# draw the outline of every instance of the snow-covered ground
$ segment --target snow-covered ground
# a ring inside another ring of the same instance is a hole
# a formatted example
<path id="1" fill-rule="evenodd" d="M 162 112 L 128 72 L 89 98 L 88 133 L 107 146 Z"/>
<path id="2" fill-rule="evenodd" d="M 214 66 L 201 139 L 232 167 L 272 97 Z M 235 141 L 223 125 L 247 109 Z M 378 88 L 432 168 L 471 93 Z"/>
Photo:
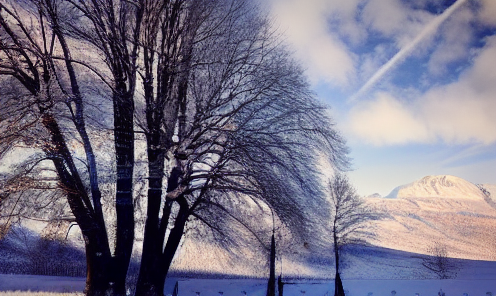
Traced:
<path id="1" fill-rule="evenodd" d="M 377 238 L 373 243 L 376 247 L 351 247 L 342 256 L 342 277 L 347 296 L 412 296 L 437 295 L 440 289 L 448 296 L 496 296 L 496 208 L 479 192 L 477 187 L 461 179 L 450 176 L 432 176 L 398 188 L 390 198 L 369 198 L 368 202 L 388 214 L 388 218 L 377 223 Z M 284 277 L 284 296 L 333 296 L 334 259 L 331 250 L 316 250 L 303 248 L 296 254 L 278 254 L 276 265 L 277 274 L 282 270 Z M 265 276 L 268 272 L 264 255 L 255 253 L 255 259 L 247 255 L 230 263 L 225 252 L 193 240 L 185 242 L 173 264 L 173 269 L 182 273 L 190 271 L 214 274 L 236 274 L 248 276 Z M 266 295 L 266 279 L 230 279 L 219 276 L 215 279 L 170 277 L 166 283 L 165 294 L 171 294 L 177 282 L 180 295 L 216 296 L 222 292 L 224 296 Z M 84 289 L 84 278 L 53 277 L 26 275 L 0 275 L 0 296 L 4 295 L 1 291 L 31 291 L 80 292 Z M 34 239 L 39 230 L 28 224 L 27 231 L 17 231 L 17 235 L 6 238 L 0 248 L 0 264 L 10 264 L 19 265 L 29 261 L 25 254 L 31 254 Z M 444 244 L 456 265 L 456 279 L 436 280 L 436 275 L 421 265 L 429 246 L 437 242 Z M 496 185 L 483 185 L 491 193 L 490 198 L 496 201 Z"/>
<path id="2" fill-rule="evenodd" d="M 344 288 L 347 296 L 390 296 L 394 290 L 398 296 L 407 295 L 415 296 L 415 294 L 424 295 L 436 295 L 441 289 L 448 296 L 455 295 L 462 296 L 465 294 L 471 295 L 486 296 L 486 293 L 496 294 L 496 279 L 489 279 L 485 280 L 343 280 Z M 202 295 L 212 296 L 219 295 L 221 291 L 225 296 L 236 295 L 244 295 L 243 290 L 247 295 L 266 296 L 266 280 L 198 280 L 178 280 L 179 295 L 188 295 L 195 296 L 197 291 Z M 291 281 L 291 283 L 285 284 L 283 290 L 285 296 L 322 296 L 326 295 L 331 296 L 334 294 L 334 281 Z M 164 291 L 168 294 L 172 293 L 174 286 L 173 282 L 169 282 Z"/>
<path id="3" fill-rule="evenodd" d="M 438 280 L 435 275 L 422 268 L 421 260 L 417 254 L 387 249 L 370 247 L 360 252 L 356 250 L 346 256 L 343 272 L 343 283 L 348 296 L 394 296 L 392 292 L 395 291 L 397 296 L 429 295 L 434 296 L 442 289 L 446 296 L 464 296 L 465 292 L 468 296 L 488 296 L 488 292 L 496 296 L 496 261 L 455 260 L 458 267 L 456 279 Z M 171 277 L 166 280 L 165 294 L 171 294 L 178 283 L 179 295 L 196 296 L 199 291 L 201 296 L 217 296 L 222 292 L 224 296 L 232 296 L 255 295 L 266 296 L 267 279 L 238 279 L 220 278 L 212 279 Z M 0 291 L 34 291 L 81 292 L 84 288 L 84 278 L 20 275 L 0 275 Z M 283 277 L 285 296 L 318 296 L 333 295 L 333 280 L 305 279 L 292 279 Z M 328 277 L 333 276 L 333 266 L 327 266 Z M 291 269 L 283 272 L 290 273 Z"/>
<path id="4" fill-rule="evenodd" d="M 45 276 L 26 275 L 0 274 L 0 291 L 35 291 L 58 292 L 64 293 L 67 292 L 80 292 L 84 290 L 85 282 L 85 278 L 67 277 Z"/>
<path id="5" fill-rule="evenodd" d="M 464 294 L 478 296 L 488 296 L 488 292 L 492 295 L 496 294 L 496 277 L 489 279 L 423 280 L 342 280 L 347 296 L 385 296 L 394 295 L 394 290 L 398 296 L 407 295 L 413 296 L 417 295 L 436 295 L 441 289 L 448 296 L 464 296 Z M 192 279 L 168 278 L 165 289 L 166 295 L 171 294 L 177 281 L 180 295 L 191 296 L 198 295 L 213 296 L 220 295 L 220 291 L 225 296 L 249 295 L 258 296 L 266 296 L 266 280 L 256 279 Z M 53 277 L 47 276 L 0 275 L 0 291 L 28 290 L 32 291 L 81 292 L 84 287 L 84 279 L 80 278 Z M 285 296 L 319 296 L 333 296 L 333 281 L 304 280 L 294 281 L 287 280 L 283 290 Z"/>

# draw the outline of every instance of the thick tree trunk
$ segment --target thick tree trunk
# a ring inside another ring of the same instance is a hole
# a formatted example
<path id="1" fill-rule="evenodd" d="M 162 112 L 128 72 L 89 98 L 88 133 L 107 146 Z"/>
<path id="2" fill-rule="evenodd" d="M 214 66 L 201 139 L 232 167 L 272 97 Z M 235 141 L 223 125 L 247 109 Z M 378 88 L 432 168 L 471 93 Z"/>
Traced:
<path id="1" fill-rule="evenodd" d="M 267 287 L 267 296 L 275 296 L 275 285 L 276 281 L 275 276 L 275 261 L 276 255 L 275 242 L 275 238 L 273 233 L 271 239 L 270 260 L 270 267 L 269 265 L 270 270 L 270 274 Z"/>
<path id="2" fill-rule="evenodd" d="M 89 199 L 86 192 L 60 129 L 56 121 L 50 113 L 45 112 L 42 121 L 44 125 L 50 133 L 51 137 L 51 145 L 44 148 L 46 155 L 51 157 L 60 180 L 60 185 L 67 193 L 67 200 L 85 239 L 86 254 L 87 260 L 87 275 L 85 293 L 92 296 L 105 295 L 109 285 L 108 271 L 111 255 L 107 235 L 101 212 L 95 212 Z"/>
<path id="3" fill-rule="evenodd" d="M 87 274 L 86 284 L 84 292 L 88 296 L 105 296 L 109 287 L 109 269 L 111 257 L 110 258 L 110 253 L 106 253 L 105 246 L 103 246 L 98 242 L 93 242 L 98 239 L 90 239 L 89 236 L 86 243 Z"/>
<path id="4" fill-rule="evenodd" d="M 132 188 L 133 171 L 134 165 L 134 129 L 133 122 L 134 110 L 133 95 L 126 91 L 126 85 L 123 81 L 118 86 L 117 91 L 114 95 L 114 142 L 116 154 L 117 184 L 116 182 L 116 214 L 117 218 L 115 250 L 112 267 L 113 295 L 126 295 L 125 282 L 133 247 L 134 237 L 134 212 Z"/>
<path id="5" fill-rule="evenodd" d="M 160 268 L 160 278 L 158 283 L 158 287 L 163 291 L 166 278 L 171 265 L 172 261 L 177 250 L 184 233 L 185 226 L 189 216 L 189 206 L 185 196 L 181 194 L 177 199 L 176 199 L 180 207 L 179 211 L 176 218 L 174 226 L 171 231 L 168 237 L 161 263 Z"/>
<path id="6" fill-rule="evenodd" d="M 150 295 L 163 295 L 163 291 L 156 285 L 159 281 L 160 259 L 162 256 L 162 251 L 163 241 L 160 241 L 159 237 L 159 220 L 158 213 L 160 208 L 161 194 L 161 190 L 155 190 L 151 188 L 148 191 L 148 201 L 147 218 L 145 224 L 145 228 L 141 264 L 136 289 L 136 295 L 141 295 L 145 296 Z"/>
<path id="7" fill-rule="evenodd" d="M 159 239 L 161 235 L 153 238 L 151 237 L 148 238 L 148 244 L 154 242 L 155 246 L 148 246 L 147 250 L 151 250 L 152 251 L 145 255 L 145 246 L 143 252 L 140 273 L 136 290 L 136 295 L 151 296 L 162 296 L 166 278 L 175 254 L 178 248 L 183 235 L 185 226 L 189 213 L 189 208 L 186 200 L 184 196 L 180 196 L 176 199 L 179 204 L 180 208 L 173 227 L 167 239 L 167 243 L 163 252 L 159 248 L 159 256 L 150 256 L 151 252 L 156 253 L 157 251 L 157 247 L 162 246 L 164 241 Z M 167 207 L 171 207 L 171 203 L 167 203 Z"/>
<path id="8" fill-rule="evenodd" d="M 160 259 L 162 257 L 163 241 L 163 237 L 160 231 L 160 221 L 159 216 L 162 198 L 162 186 L 165 157 L 163 149 L 160 145 L 161 141 L 160 132 L 147 134 L 147 149 L 149 172 L 149 180 L 147 215 L 145 226 L 141 265 L 136 288 L 136 295 L 162 295 L 164 290 L 157 286 L 159 281 Z M 166 204 L 165 208 L 172 205 Z M 168 220 L 168 217 L 161 217 Z"/>

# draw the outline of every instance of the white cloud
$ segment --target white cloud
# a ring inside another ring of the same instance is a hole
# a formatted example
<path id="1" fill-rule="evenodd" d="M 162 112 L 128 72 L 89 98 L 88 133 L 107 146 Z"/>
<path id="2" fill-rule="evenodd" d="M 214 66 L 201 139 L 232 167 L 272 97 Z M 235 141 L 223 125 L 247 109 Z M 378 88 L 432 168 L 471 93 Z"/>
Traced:
<path id="1" fill-rule="evenodd" d="M 486 24 L 489 25 L 496 26 L 496 1 L 492 0 L 482 0 L 482 7 L 479 11 L 480 15 L 480 19 Z"/>
<path id="2" fill-rule="evenodd" d="M 400 50 L 390 59 L 376 71 L 358 91 L 355 95 L 351 97 L 351 101 L 355 100 L 371 89 L 378 81 L 395 67 L 402 62 L 415 51 L 421 48 L 421 44 L 426 42 L 438 29 L 439 26 L 455 12 L 458 8 L 464 4 L 468 0 L 458 0 L 449 7 L 441 14 L 432 19 L 431 21 L 422 26 L 421 32 L 415 33 L 414 38 L 406 38 L 402 45 L 400 46 Z M 374 19 L 371 24 L 380 30 L 396 23 L 401 27 L 408 28 L 411 22 L 405 21 L 403 25 L 398 22 L 404 18 L 399 12 L 404 12 L 400 7 L 398 2 L 396 6 L 390 4 L 395 3 L 399 0 L 388 0 L 391 7 L 396 7 L 390 11 L 387 10 L 387 6 L 383 8 L 385 13 L 374 6 L 373 11 L 381 11 L 381 14 L 378 15 L 378 19 Z M 381 19 L 388 14 L 392 14 L 398 17 L 394 22 L 386 22 L 387 25 L 376 26 L 381 23 Z M 410 15 L 406 14 L 409 17 L 406 19 L 410 19 Z M 382 32 L 387 35 L 387 31 Z M 381 0 L 377 3 L 383 3 Z M 382 8 L 378 5 L 379 8 Z"/>
<path id="3" fill-rule="evenodd" d="M 487 38 L 487 44 L 476 57 L 471 68 L 461 75 L 459 81 L 446 85 L 434 87 L 426 92 L 415 100 L 409 103 L 394 97 L 392 94 L 383 92 L 377 94 L 372 101 L 358 103 L 350 112 L 349 122 L 350 130 L 356 137 L 376 145 L 393 145 L 397 144 L 434 142 L 440 140 L 449 144 L 456 144 L 479 143 L 487 145 L 496 142 L 496 71 L 496 37 Z"/>
<path id="4" fill-rule="evenodd" d="M 324 81 L 330 83 L 335 86 L 348 86 L 355 75 L 355 63 L 353 54 L 349 51 L 344 43 L 339 38 L 338 33 L 329 31 L 328 26 L 328 20 L 333 13 L 337 13 L 342 16 L 352 15 L 358 1 L 342 1 L 347 3 L 339 4 L 323 0 L 273 0 L 272 11 L 278 25 L 287 37 L 289 42 L 293 45 L 296 51 L 297 58 L 307 67 L 307 72 L 313 82 Z M 350 21 L 346 27 L 347 34 L 354 38 L 359 38 L 358 28 Z"/>
<path id="5" fill-rule="evenodd" d="M 403 144 L 414 141 L 426 141 L 428 137 L 428 132 L 426 126 L 422 124 L 422 120 L 408 106 L 394 98 L 391 94 L 382 92 L 376 95 L 375 100 L 360 103 L 350 112 L 350 122 L 349 126 L 353 134 L 366 141 L 378 146 L 396 144 Z"/>
<path id="6" fill-rule="evenodd" d="M 285 33 L 290 44 L 294 46 L 297 57 L 303 64 L 313 82 L 328 82 L 330 87 L 348 88 L 358 81 L 368 80 L 356 96 L 364 95 L 385 75 L 391 75 L 395 65 L 414 55 L 421 56 L 429 54 L 428 70 L 419 80 L 419 85 L 428 86 L 448 71 L 453 62 L 473 58 L 473 65 L 460 76 L 458 81 L 447 85 L 438 85 L 421 94 L 409 94 L 407 99 L 399 92 L 390 89 L 375 95 L 372 101 L 357 102 L 350 112 L 348 128 L 354 136 L 376 145 L 393 145 L 413 143 L 433 143 L 439 141 L 450 144 L 474 142 L 485 145 L 496 142 L 496 88 L 495 65 L 496 51 L 495 38 L 489 38 L 486 47 L 478 52 L 470 47 L 474 37 L 474 24 L 496 25 L 496 0 L 481 0 L 481 9 L 475 11 L 473 5 L 466 5 L 468 0 L 459 0 L 438 15 L 425 11 L 423 4 L 412 5 L 400 0 L 352 0 L 348 1 L 326 0 L 271 0 L 272 12 L 280 29 Z M 351 49 L 376 38 L 368 34 L 372 31 L 395 42 L 397 53 L 391 58 L 391 45 L 387 43 L 376 44 L 359 55 L 353 53 Z M 388 85 L 396 90 L 402 86 Z"/>
<path id="7" fill-rule="evenodd" d="M 438 76 L 445 74 L 448 69 L 448 65 L 451 63 L 461 59 L 465 59 L 470 56 L 470 44 L 473 38 L 473 30 L 470 24 L 472 22 L 476 19 L 476 15 L 471 10 L 468 6 L 462 6 L 453 14 L 452 18 L 448 19 L 445 24 L 441 27 L 440 34 L 442 37 L 442 41 L 436 47 L 435 51 L 431 54 L 428 65 L 429 73 Z"/>
<path id="8" fill-rule="evenodd" d="M 434 18 L 433 15 L 423 10 L 417 9 L 413 9 L 405 5 L 404 1 L 398 0 L 369 0 L 363 10 L 363 20 L 369 27 L 387 37 L 393 38 L 396 42 L 398 48 L 402 48 L 411 42 L 423 29 L 428 22 Z"/>

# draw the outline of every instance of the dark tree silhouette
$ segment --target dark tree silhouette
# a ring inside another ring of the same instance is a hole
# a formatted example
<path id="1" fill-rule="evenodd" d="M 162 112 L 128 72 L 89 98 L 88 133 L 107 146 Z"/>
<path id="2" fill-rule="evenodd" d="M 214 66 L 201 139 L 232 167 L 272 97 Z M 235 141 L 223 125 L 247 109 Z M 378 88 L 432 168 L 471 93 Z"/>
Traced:
<path id="1" fill-rule="evenodd" d="M 439 279 L 446 279 L 455 278 L 459 269 L 459 268 L 453 259 L 449 257 L 449 253 L 447 247 L 443 244 L 439 242 L 436 242 L 427 249 L 427 252 L 431 255 L 422 257 L 422 264 L 424 267 L 437 275 Z"/>
<path id="2" fill-rule="evenodd" d="M 125 279 L 133 245 L 136 197 L 132 196 L 139 187 L 147 188 L 142 260 L 136 290 L 136 295 L 162 295 L 165 279 L 188 224 L 208 226 L 214 238 L 228 237 L 219 241 L 234 245 L 242 239 L 237 231 L 243 227 L 266 247 L 252 217 L 263 217 L 268 207 L 295 237 L 306 237 L 310 226 L 329 209 L 319 179 L 318 162 L 325 159 L 340 170 L 347 167 L 345 142 L 334 129 L 325 107 L 318 103 L 310 90 L 303 72 L 252 1 L 219 0 L 127 1 L 32 0 L 32 1 L 0 1 L 0 72 L 2 92 L 0 157 L 28 148 L 37 152 L 29 161 L 16 165 L 18 169 L 2 183 L 17 184 L 15 194 L 36 188 L 36 182 L 21 182 L 25 177 L 33 180 L 45 175 L 37 169 L 51 171 L 50 189 L 64 195 L 85 239 L 87 263 L 86 295 L 103 295 L 111 288 L 112 295 L 124 295 Z M 143 149 L 146 172 L 136 171 L 135 156 L 142 154 L 137 149 Z M 109 217 L 104 210 L 113 199 L 115 216 Z M 114 221 L 116 227 L 109 232 L 108 223 Z M 115 190 L 103 190 L 104 182 Z M 110 239 L 115 239 L 114 250 L 110 248 Z M 143 173 L 147 178 L 132 178 Z"/>

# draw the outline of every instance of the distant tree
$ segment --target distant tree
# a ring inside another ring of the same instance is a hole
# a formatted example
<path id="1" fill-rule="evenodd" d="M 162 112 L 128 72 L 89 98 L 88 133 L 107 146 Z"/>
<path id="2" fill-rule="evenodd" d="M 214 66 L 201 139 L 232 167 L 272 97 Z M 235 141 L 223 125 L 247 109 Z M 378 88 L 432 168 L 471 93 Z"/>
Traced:
<path id="1" fill-rule="evenodd" d="M 341 279 L 340 272 L 341 251 L 344 246 L 352 244 L 361 244 L 365 243 L 367 239 L 374 235 L 371 229 L 370 221 L 378 219 L 379 215 L 365 205 L 364 201 L 360 198 L 346 176 L 340 173 L 336 173 L 328 183 L 328 187 L 331 203 L 331 223 L 330 227 L 332 232 L 333 242 L 333 247 L 335 258 L 335 295 L 344 296 L 344 292 Z"/>
<path id="2" fill-rule="evenodd" d="M 439 279 L 446 279 L 455 278 L 459 268 L 452 258 L 449 257 L 449 253 L 446 245 L 439 242 L 436 242 L 428 248 L 427 251 L 431 256 L 424 256 L 422 264 L 425 268 L 433 272 L 437 275 Z"/>

